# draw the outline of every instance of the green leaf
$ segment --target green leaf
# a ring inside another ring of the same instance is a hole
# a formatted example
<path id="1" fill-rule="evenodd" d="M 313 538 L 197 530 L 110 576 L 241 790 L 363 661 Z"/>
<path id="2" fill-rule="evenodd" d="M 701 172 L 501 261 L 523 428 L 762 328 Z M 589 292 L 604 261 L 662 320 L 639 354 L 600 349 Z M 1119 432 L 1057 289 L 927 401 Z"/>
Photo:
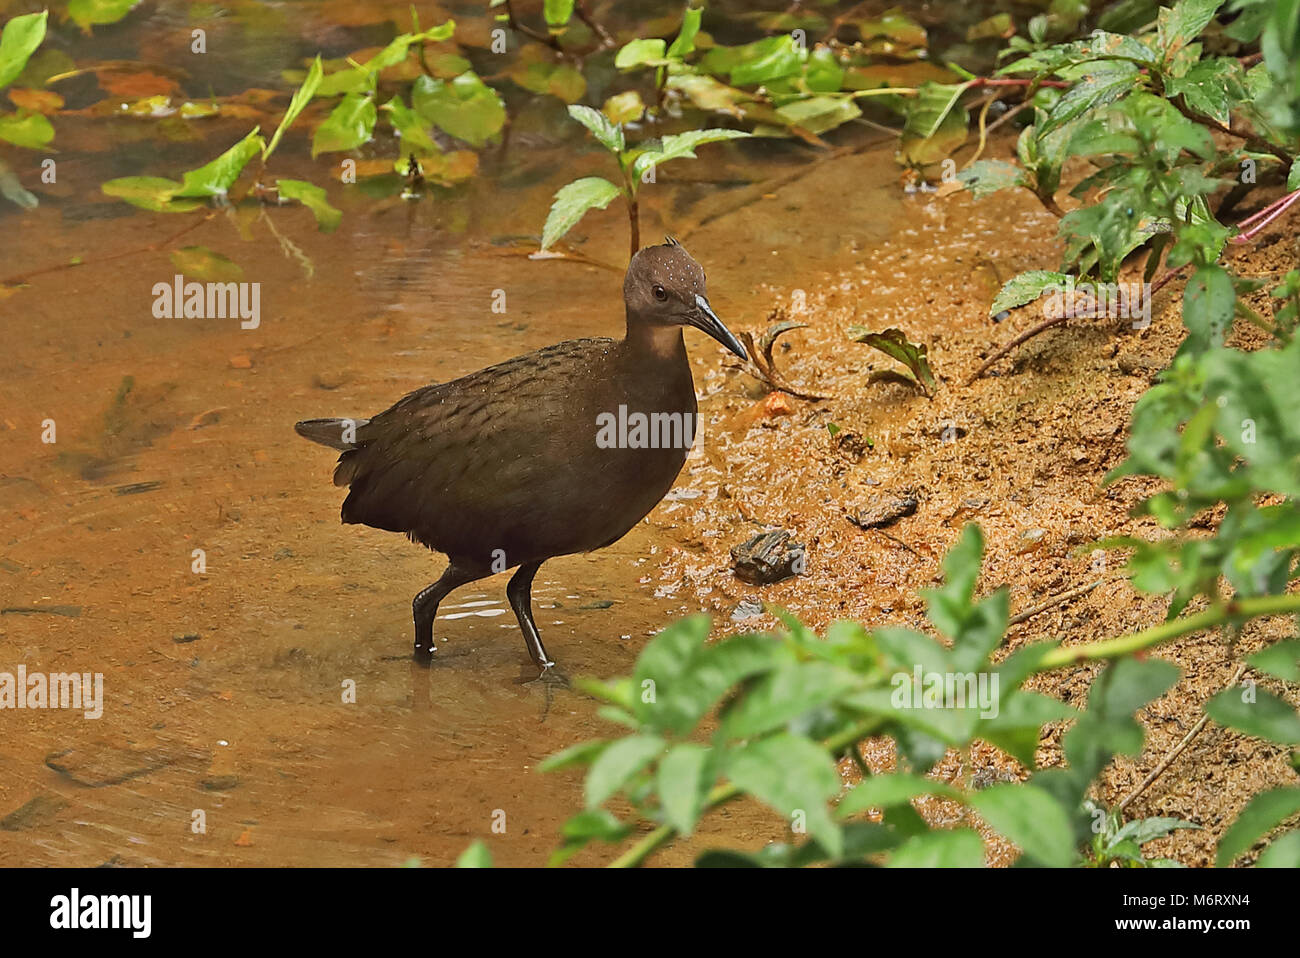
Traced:
<path id="1" fill-rule="evenodd" d="M 1000 160 L 979 160 L 958 173 L 957 180 L 961 183 L 977 198 L 986 196 L 994 192 L 1012 187 L 1025 185 L 1024 175 L 1021 168 L 1014 164 Z"/>
<path id="2" fill-rule="evenodd" d="M 394 129 L 398 134 L 401 141 L 401 150 L 403 157 L 413 153 L 420 157 L 434 155 L 440 152 L 430 136 L 426 121 L 415 112 L 405 106 L 400 95 L 395 95 L 392 99 L 381 107 L 386 113 Z"/>
<path id="3" fill-rule="evenodd" d="M 1158 41 L 1164 53 L 1165 64 L 1171 63 L 1184 48 L 1204 31 L 1224 0 L 1180 0 L 1173 8 L 1163 7 L 1159 10 L 1158 23 Z"/>
<path id="4" fill-rule="evenodd" d="M 243 276 L 243 269 L 224 255 L 203 246 L 190 246 L 173 251 L 170 255 L 171 262 L 182 273 L 189 278 L 204 282 L 239 282 Z"/>
<path id="5" fill-rule="evenodd" d="M 851 96 L 826 96 L 801 97 L 778 108 L 774 114 L 789 126 L 799 128 L 814 135 L 825 133 L 861 116 L 862 111 Z"/>
<path id="6" fill-rule="evenodd" d="M 16 114 L 0 114 L 0 139 L 21 147 L 36 149 L 42 148 L 53 139 L 54 130 L 48 118 L 37 112 L 20 111 Z"/>
<path id="7" fill-rule="evenodd" d="M 858 685 L 855 675 L 845 670 L 823 662 L 805 662 L 778 669 L 762 677 L 725 714 L 719 734 L 728 739 L 752 738 L 787 724 L 807 712 L 834 703 L 844 692 Z"/>
<path id="8" fill-rule="evenodd" d="M 554 28 L 561 28 L 567 26 L 571 19 L 574 11 L 575 0 L 544 0 L 544 18 L 549 27 L 555 32 Z"/>
<path id="9" fill-rule="evenodd" d="M 1096 66 L 1095 72 L 1087 74 L 1064 93 L 1051 109 L 1038 130 L 1039 139 L 1086 113 L 1111 103 L 1134 90 L 1139 68 L 1128 61 L 1101 61 Z"/>
<path id="10" fill-rule="evenodd" d="M 843 818 L 872 809 L 884 809 L 909 802 L 913 798 L 920 795 L 936 795 L 955 801 L 966 800 L 961 792 L 943 782 L 909 773 L 901 772 L 867 777 L 839 802 L 836 810 L 839 817 Z"/>
<path id="11" fill-rule="evenodd" d="M 158 177 L 126 177 L 107 181 L 101 185 L 101 191 L 106 195 L 116 197 L 140 208 L 158 212 L 187 212 L 201 207 L 203 202 L 196 200 L 172 200 L 182 185 L 174 180 Z"/>
<path id="12" fill-rule="evenodd" d="M 601 752 L 589 769 L 585 784 L 585 803 L 588 810 L 597 808 L 621 789 L 631 777 L 641 770 L 663 751 L 665 743 L 661 737 L 651 734 L 636 734 L 614 742 Z"/>
<path id="13" fill-rule="evenodd" d="M 321 187 L 306 181 L 290 179 L 278 179 L 277 184 L 278 195 L 284 199 L 297 200 L 314 213 L 320 232 L 332 232 L 340 224 L 342 212 L 329 204 L 327 192 Z"/>
<path id="14" fill-rule="evenodd" d="M 1010 309 L 1018 307 L 1038 299 L 1043 293 L 1051 288 L 1065 284 L 1068 278 L 1066 274 L 1060 272 L 1037 270 L 1021 273 L 1006 282 L 990 307 L 988 315 L 993 316 Z"/>
<path id="15" fill-rule="evenodd" d="M 48 11 L 17 16 L 9 20 L 0 34 L 0 88 L 7 86 L 23 71 L 31 55 L 42 43 L 46 33 Z"/>
<path id="16" fill-rule="evenodd" d="M 682 25 L 677 36 L 667 50 L 667 56 L 672 59 L 683 60 L 695 50 L 695 38 L 699 30 L 703 9 L 698 7 L 687 7 L 684 13 Z"/>
<path id="17" fill-rule="evenodd" d="M 1209 265 L 1200 267 L 1186 284 L 1183 301 L 1183 321 L 1189 332 L 1183 348 L 1194 354 L 1203 352 L 1212 346 L 1221 346 L 1232 324 L 1236 303 L 1236 294 L 1230 274 L 1220 266 Z"/>
<path id="18" fill-rule="evenodd" d="M 268 144 L 263 151 L 262 158 L 264 163 L 277 147 L 283 134 L 287 131 L 297 117 L 314 96 L 320 85 L 323 75 L 321 57 L 317 55 L 303 83 L 294 93 L 285 114 Z"/>
<path id="19" fill-rule="evenodd" d="M 1115 833 L 1110 842 L 1112 846 L 1124 841 L 1132 841 L 1139 846 L 1153 840 L 1164 837 L 1176 830 L 1185 829 L 1200 829 L 1198 824 L 1171 817 L 1150 817 L 1132 821 L 1126 824 Z"/>
<path id="20" fill-rule="evenodd" d="M 420 76 L 412 87 L 412 105 L 417 113 L 450 135 L 476 147 L 483 145 L 498 134 L 504 126 L 506 116 L 504 104 L 497 92 L 488 86 L 472 71 L 467 71 L 449 81 Z"/>
<path id="21" fill-rule="evenodd" d="M 711 783 L 704 778 L 710 754 L 709 750 L 696 744 L 684 743 L 673 746 L 660 762 L 657 775 L 656 788 L 667 822 L 685 837 L 691 835 L 702 809 L 706 791 Z"/>
<path id="22" fill-rule="evenodd" d="M 485 844 L 482 840 L 476 840 L 456 859 L 455 868 L 489 868 L 493 867 L 492 857 Z"/>
<path id="23" fill-rule="evenodd" d="M 1256 867 L 1263 868 L 1300 868 L 1300 830 L 1293 830 L 1284 834 L 1273 841 L 1256 862 Z"/>
<path id="24" fill-rule="evenodd" d="M 650 148 L 637 155 L 632 166 L 632 175 L 634 180 L 638 180 L 650 169 L 675 159 L 696 157 L 695 148 L 710 143 L 726 140 L 744 138 L 752 136 L 750 132 L 730 129 L 712 129 L 708 130 L 697 130 L 663 137 L 658 148 Z"/>
<path id="25" fill-rule="evenodd" d="M 832 858 L 839 858 L 843 848 L 843 838 L 839 827 L 828 811 L 825 803 L 840 790 L 840 776 L 826 751 L 806 738 L 785 732 L 747 744 L 727 756 L 726 773 L 732 783 L 771 807 L 791 822 L 801 815 L 807 823 L 808 833 L 819 842 Z"/>
<path id="26" fill-rule="evenodd" d="M 924 344 L 912 344 L 901 329 L 891 328 L 878 333 L 872 332 L 861 326 L 854 326 L 849 328 L 849 336 L 852 340 L 866 344 L 884 353 L 905 365 L 928 396 L 933 396 L 937 388 L 937 384 L 928 360 L 928 347 Z"/>
<path id="27" fill-rule="evenodd" d="M 351 150 L 371 139 L 377 118 L 377 109 L 374 101 L 371 97 L 358 93 L 348 93 L 334 108 L 324 122 L 317 127 L 312 140 L 312 155 L 314 159 L 319 153 Z"/>
<path id="28" fill-rule="evenodd" d="M 546 250 L 567 233 L 582 217 L 587 211 L 594 208 L 605 209 L 613 199 L 621 194 L 619 187 L 600 177 L 585 177 L 568 184 L 557 191 L 543 230 L 541 249 Z"/>
<path id="29" fill-rule="evenodd" d="M 1248 664 L 1254 668 L 1290 682 L 1300 682 L 1300 639 L 1292 639 L 1276 643 L 1251 656 L 1247 660 Z"/>
<path id="30" fill-rule="evenodd" d="M 626 147 L 622 127 L 610 121 L 602 112 L 586 106 L 578 105 L 570 105 L 567 109 L 571 117 L 586 127 L 605 148 L 616 155 L 622 153 Z"/>
<path id="31" fill-rule="evenodd" d="M 69 17 L 84 29 L 97 25 L 114 23 L 122 19 L 141 0 L 70 0 L 67 8 Z"/>
<path id="32" fill-rule="evenodd" d="M 1017 783 L 996 785 L 971 795 L 970 803 L 994 830 L 1017 845 L 1026 856 L 1038 863 L 1052 867 L 1069 867 L 1076 859 L 1072 825 L 1067 811 L 1050 793 L 1032 784 Z"/>
<path id="33" fill-rule="evenodd" d="M 1247 851 L 1265 834 L 1300 810 L 1300 788 L 1273 788 L 1257 794 L 1242 811 L 1220 840 L 1215 863 L 1219 867 L 1226 867 Z"/>
<path id="34" fill-rule="evenodd" d="M 1206 713 L 1219 724 L 1231 727 L 1253 736 L 1288 745 L 1300 744 L 1300 714 L 1285 701 L 1262 689 L 1253 688 L 1254 701 L 1244 701 L 1242 687 L 1230 687 L 1213 696 L 1205 707 Z"/>
<path id="35" fill-rule="evenodd" d="M 967 828 L 931 831 L 911 837 L 889 858 L 888 867 L 897 868 L 982 868 L 985 863 L 983 842 L 977 832 Z"/>
<path id="36" fill-rule="evenodd" d="M 542 772 L 550 772 L 581 765 L 589 765 L 611 743 L 607 740 L 599 739 L 576 744 L 548 757 L 539 764 L 538 770 Z"/>
<path id="37" fill-rule="evenodd" d="M 666 44 L 663 39 L 652 38 L 650 39 L 634 39 L 621 48 L 615 58 L 615 68 L 623 70 L 631 69 L 643 66 L 658 66 L 670 62 L 665 58 Z"/>
<path id="38" fill-rule="evenodd" d="M 224 153 L 209 163 L 199 168 L 183 174 L 181 187 L 174 195 L 179 198 L 189 197 L 193 198 L 225 195 L 250 160 L 259 154 L 266 142 L 259 134 L 259 128 L 255 127 L 250 133 Z"/>
<path id="39" fill-rule="evenodd" d="M 655 706 L 643 710 L 646 723 L 658 730 L 684 734 L 693 729 L 703 716 L 715 708 L 720 698 L 732 690 L 735 685 L 772 668 L 779 662 L 791 660 L 791 655 L 782 644 L 765 635 L 750 634 L 730 637 L 716 644 L 699 648 L 692 657 L 687 668 L 674 677 L 657 682 Z"/>

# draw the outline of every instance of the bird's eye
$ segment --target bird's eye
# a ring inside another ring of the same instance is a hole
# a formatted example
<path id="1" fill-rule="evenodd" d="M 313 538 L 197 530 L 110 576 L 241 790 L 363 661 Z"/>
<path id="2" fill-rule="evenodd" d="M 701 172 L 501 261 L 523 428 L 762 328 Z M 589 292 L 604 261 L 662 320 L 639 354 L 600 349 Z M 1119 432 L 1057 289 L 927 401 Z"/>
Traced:
<path id="1" fill-rule="evenodd" d="M 668 297 L 664 288 L 660 285 L 655 284 L 653 288 L 653 293 L 656 299 L 660 301 L 665 301 Z"/>

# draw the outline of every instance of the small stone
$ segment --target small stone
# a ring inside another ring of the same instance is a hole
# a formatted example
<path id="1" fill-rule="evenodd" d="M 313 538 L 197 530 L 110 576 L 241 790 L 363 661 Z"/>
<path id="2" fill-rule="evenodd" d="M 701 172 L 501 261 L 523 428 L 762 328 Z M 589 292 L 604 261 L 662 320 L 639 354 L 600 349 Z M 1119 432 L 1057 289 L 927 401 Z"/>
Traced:
<path id="1" fill-rule="evenodd" d="M 177 644 L 184 644 L 196 641 L 200 639 L 200 635 L 196 633 L 188 633 L 184 634 L 173 634 L 173 642 Z"/>
<path id="2" fill-rule="evenodd" d="M 758 599 L 747 597 L 739 602 L 731 614 L 730 619 L 734 622 L 744 621 L 759 617 L 763 614 L 763 605 Z"/>
<path id="3" fill-rule="evenodd" d="M 847 517 L 855 524 L 864 529 L 876 529 L 883 528 L 915 513 L 918 506 L 918 500 L 915 495 L 906 494 L 901 496 L 880 496 L 872 497 L 849 508 Z"/>
<path id="4" fill-rule="evenodd" d="M 760 533 L 730 550 L 734 573 L 743 581 L 757 585 L 771 584 L 801 572 L 806 551 L 802 544 L 790 542 L 790 533 L 779 528 L 765 533 Z"/>

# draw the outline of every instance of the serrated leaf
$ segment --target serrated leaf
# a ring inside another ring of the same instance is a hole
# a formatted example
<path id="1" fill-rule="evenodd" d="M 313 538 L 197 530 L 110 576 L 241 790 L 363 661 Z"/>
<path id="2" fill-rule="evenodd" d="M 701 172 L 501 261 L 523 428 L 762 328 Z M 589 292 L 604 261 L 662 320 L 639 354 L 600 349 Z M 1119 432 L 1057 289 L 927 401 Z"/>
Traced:
<path id="1" fill-rule="evenodd" d="M 601 177 L 586 177 L 568 184 L 557 191 L 543 230 L 541 249 L 546 250 L 567 233 L 582 217 L 587 211 L 594 208 L 605 209 L 613 199 L 621 194 L 619 187 Z"/>
<path id="2" fill-rule="evenodd" d="M 1036 270 L 1021 273 L 1006 282 L 990 306 L 989 315 L 994 316 L 1004 311 L 1024 305 L 1037 299 L 1052 287 L 1064 285 L 1068 278 L 1063 272 Z"/>
<path id="3" fill-rule="evenodd" d="M 603 113 L 590 107 L 579 105 L 570 105 L 568 109 L 569 115 L 589 130 L 597 140 L 608 150 L 616 154 L 622 153 L 625 148 L 624 134 L 621 126 L 609 120 Z"/>
<path id="4" fill-rule="evenodd" d="M 710 130 L 699 130 L 663 137 L 658 148 L 650 148 L 636 156 L 631 171 L 633 178 L 637 181 L 650 169 L 675 159 L 696 157 L 695 148 L 707 144 L 724 140 L 744 138 L 752 136 L 750 132 L 730 129 L 712 129 Z"/>
<path id="5" fill-rule="evenodd" d="M 850 327 L 849 334 L 852 340 L 866 344 L 888 355 L 906 366 L 927 395 L 933 396 L 938 386 L 928 360 L 928 347 L 924 344 L 912 344 L 901 329 L 892 328 L 876 333 L 859 326 Z"/>

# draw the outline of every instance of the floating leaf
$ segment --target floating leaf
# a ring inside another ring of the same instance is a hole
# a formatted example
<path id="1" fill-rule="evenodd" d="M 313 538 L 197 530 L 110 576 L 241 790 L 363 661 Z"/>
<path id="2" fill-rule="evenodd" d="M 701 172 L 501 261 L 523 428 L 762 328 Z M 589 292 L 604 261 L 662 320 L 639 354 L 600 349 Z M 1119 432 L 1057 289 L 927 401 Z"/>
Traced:
<path id="1" fill-rule="evenodd" d="M 908 341 L 905 334 L 899 329 L 891 328 L 879 333 L 872 332 L 863 327 L 855 326 L 850 328 L 849 335 L 854 341 L 866 344 L 883 352 L 907 366 L 925 393 L 930 396 L 934 394 L 937 384 L 927 358 L 928 347 L 924 344 L 914 344 Z"/>
<path id="2" fill-rule="evenodd" d="M 321 232 L 330 232 L 337 228 L 342 217 L 342 212 L 329 204 L 326 190 L 310 182 L 292 179 L 278 179 L 277 190 L 281 198 L 296 200 L 312 211 L 318 223 L 318 227 Z"/>
<path id="3" fill-rule="evenodd" d="M 335 107 L 328 117 L 316 130 L 312 142 L 312 158 L 321 153 L 351 150 L 370 139 L 377 119 L 377 110 L 373 98 L 357 93 L 349 93 Z"/>
<path id="4" fill-rule="evenodd" d="M 413 153 L 419 156 L 431 155 L 439 152 L 429 133 L 426 121 L 412 110 L 406 107 L 399 95 L 395 95 L 389 102 L 383 105 L 382 109 L 386 112 L 393 127 L 400 137 L 402 153 L 408 155 Z"/>
<path id="5" fill-rule="evenodd" d="M 110 180 L 101 185 L 101 191 L 106 195 L 116 197 L 142 209 L 158 212 L 187 212 L 201 207 L 203 202 L 193 199 L 173 199 L 181 188 L 181 183 L 166 178 L 145 176 L 137 176 Z"/>
<path id="6" fill-rule="evenodd" d="M 36 149 L 46 146 L 54 137 L 54 130 L 47 117 L 39 113 L 21 111 L 16 114 L 0 114 L 0 139 L 21 147 Z"/>
<path id="7" fill-rule="evenodd" d="M 449 134 L 474 146 L 481 146 L 500 132 L 505 122 L 505 109 L 499 95 L 470 70 L 449 81 L 422 76 L 417 79 L 412 89 L 412 105 L 417 113 Z"/>
<path id="8" fill-rule="evenodd" d="M 546 250 L 571 229 L 587 211 L 594 208 L 605 209 L 613 199 L 622 193 L 618 186 L 600 177 L 585 177 L 568 184 L 557 191 L 543 230 L 541 249 Z"/>
<path id="9" fill-rule="evenodd" d="M 68 16 L 84 29 L 88 30 L 90 26 L 115 23 L 122 19 L 141 0 L 70 0 L 68 7 Z"/>
<path id="10" fill-rule="evenodd" d="M 243 271 L 240 266 L 223 255 L 203 246 L 190 246 L 173 251 L 170 255 L 171 262 L 182 273 L 189 278 L 200 281 L 227 282 L 236 282 L 242 279 Z"/>
<path id="11" fill-rule="evenodd" d="M 614 124 L 635 123 L 641 119 L 645 112 L 646 107 L 639 92 L 633 90 L 618 94 L 607 99 L 602 107 L 602 113 Z"/>

